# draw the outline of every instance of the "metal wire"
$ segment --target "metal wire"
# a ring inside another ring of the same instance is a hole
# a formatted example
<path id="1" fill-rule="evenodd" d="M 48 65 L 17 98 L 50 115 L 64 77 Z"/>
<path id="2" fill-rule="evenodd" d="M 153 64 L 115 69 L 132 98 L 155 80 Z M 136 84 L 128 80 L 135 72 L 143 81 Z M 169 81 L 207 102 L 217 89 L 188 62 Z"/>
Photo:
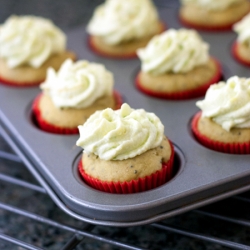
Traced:
<path id="1" fill-rule="evenodd" d="M 25 248 L 25 249 L 36 250 L 42 250 L 42 248 L 35 247 L 34 245 L 29 245 L 31 244 L 26 243 L 15 238 L 9 236 L 2 233 L 0 233 L 0 239 L 4 240 L 19 246 Z"/>
<path id="2" fill-rule="evenodd" d="M 91 239 L 97 242 L 104 243 L 114 247 L 116 249 L 129 249 L 138 250 L 149 249 L 147 248 L 141 247 L 119 240 L 100 235 L 95 232 L 93 232 L 96 226 L 86 223 L 84 227 L 80 229 L 54 220 L 19 208 L 2 202 L 0 202 L 0 209 L 8 212 L 11 214 L 21 216 L 36 222 L 66 231 L 72 233 L 72 235 L 60 249 L 65 250 L 70 250 L 74 249 L 86 239 Z M 163 221 L 164 222 L 154 223 L 150 225 L 141 226 L 141 228 L 156 228 L 167 233 L 171 233 L 194 239 L 212 244 L 230 248 L 233 249 L 250 249 L 250 246 L 242 243 L 239 243 L 213 236 L 200 233 L 170 225 Z M 0 180 L 16 187 L 16 188 L 21 187 L 36 192 L 47 195 L 45 189 L 39 185 L 31 183 L 27 181 L 6 174 L 0 173 Z M 192 210 L 192 213 L 206 217 L 210 217 L 219 221 L 224 221 L 228 223 L 231 223 L 245 227 L 250 227 L 250 223 L 248 220 L 235 218 L 228 216 L 219 214 L 201 209 Z M 0 232 L 0 239 L 8 242 L 14 245 L 20 246 L 26 249 L 47 249 L 45 248 L 41 248 Z M 13 162 L 20 163 L 21 161 L 18 156 L 8 152 L 0 151 L 0 158 Z M 236 196 L 232 199 L 239 200 L 242 202 L 249 203 L 250 199 L 239 196 Z"/>
<path id="3" fill-rule="evenodd" d="M 143 249 L 128 244 L 124 244 L 124 243 L 100 236 L 93 233 L 90 233 L 86 231 L 77 229 L 49 219 L 18 208 L 0 202 L 0 208 L 13 213 L 24 216 L 30 219 L 35 220 L 48 225 L 62 229 L 73 233 L 76 235 L 85 236 L 89 238 L 97 240 L 104 243 L 108 243 L 113 245 L 115 246 L 122 247 L 126 249 L 136 250 Z M 91 228 L 90 225 L 89 228 Z"/>
<path id="4" fill-rule="evenodd" d="M 189 231 L 186 231 L 181 229 L 170 227 L 169 226 L 158 223 L 153 223 L 152 226 L 162 229 L 167 231 L 172 232 L 190 237 L 192 237 L 201 240 L 207 241 L 215 244 L 219 244 L 223 246 L 241 250 L 246 249 L 250 249 L 250 247 L 246 245 L 232 242 L 230 241 L 224 240 L 214 237 L 210 236 L 206 236 L 198 233 L 193 233 Z"/>

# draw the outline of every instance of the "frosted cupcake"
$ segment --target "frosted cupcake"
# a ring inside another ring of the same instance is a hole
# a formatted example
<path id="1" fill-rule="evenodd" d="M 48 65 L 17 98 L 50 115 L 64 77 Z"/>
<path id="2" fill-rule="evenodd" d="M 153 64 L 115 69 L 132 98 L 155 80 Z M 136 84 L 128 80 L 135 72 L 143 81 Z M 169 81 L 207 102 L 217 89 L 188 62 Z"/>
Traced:
<path id="1" fill-rule="evenodd" d="M 100 55 L 116 58 L 127 58 L 136 57 L 136 49 L 145 46 L 152 36 L 161 32 L 164 30 L 164 25 L 159 20 L 157 11 L 151 0 L 107 0 L 95 9 L 94 14 L 87 27 L 87 32 L 90 34 L 89 39 L 89 44 L 93 51 Z"/>
<path id="2" fill-rule="evenodd" d="M 206 30 L 227 30 L 232 28 L 232 25 L 238 21 L 247 14 L 250 10 L 250 4 L 248 0 L 181 0 L 181 7 L 179 13 L 180 18 L 183 24 L 189 27 Z"/>
<path id="3" fill-rule="evenodd" d="M 58 72 L 51 68 L 48 69 L 47 77 L 45 81 L 41 86 L 42 92 L 35 100 L 32 107 L 35 121 L 42 130 L 49 132 L 61 134 L 74 134 L 78 133 L 77 126 L 84 123 L 90 115 L 94 113 L 97 110 L 101 110 L 108 107 L 116 109 L 120 107 L 121 101 L 119 94 L 113 91 L 113 86 L 114 82 L 112 73 L 106 69 L 103 65 L 86 61 L 78 61 L 74 63 L 69 58 L 62 65 Z"/>
<path id="4" fill-rule="evenodd" d="M 233 54 L 234 56 L 239 62 L 248 66 L 250 66 L 250 14 L 249 14 L 243 18 L 240 22 L 236 23 L 233 27 L 234 31 L 238 34 L 237 41 L 234 43 L 233 48 Z"/>
<path id="5" fill-rule="evenodd" d="M 210 87 L 207 92 L 204 100 L 196 102 L 196 104 L 202 111 L 196 114 L 192 122 L 192 129 L 195 136 L 200 143 L 207 147 L 217 151 L 234 154 L 250 154 L 250 78 L 239 78 L 237 75 L 228 79 L 227 82 L 220 82 Z"/>
<path id="6" fill-rule="evenodd" d="M 160 98 L 173 99 L 186 99 L 204 95 L 208 87 L 212 84 L 218 81 L 221 77 L 221 69 L 219 63 L 213 58 L 209 56 L 209 45 L 202 40 L 198 33 L 194 30 L 182 29 L 178 30 L 171 29 L 151 39 L 147 46 L 138 50 L 137 53 L 141 61 L 141 69 L 136 78 L 136 85 L 140 91 L 146 94 Z"/>
<path id="7" fill-rule="evenodd" d="M 41 17 L 29 16 L 12 16 L 7 19 L 5 23 L 0 26 L 0 82 L 3 83 L 18 86 L 29 86 L 39 84 L 45 80 L 47 67 L 52 67 L 56 70 L 58 70 L 62 63 L 68 58 L 75 59 L 75 53 L 66 50 L 66 38 L 64 33 L 51 22 L 51 21 Z"/>
<path id="8" fill-rule="evenodd" d="M 84 181 L 89 185 L 99 190 L 114 193 L 132 193 L 144 191 L 157 187 L 165 183 L 172 177 L 174 152 L 171 142 L 164 136 L 164 127 L 158 117 L 153 113 L 149 113 L 142 109 L 133 109 L 127 104 L 123 104 L 120 110 L 115 111 L 109 108 L 102 111 L 98 111 L 91 116 L 83 125 L 79 127 L 80 136 L 76 144 L 84 149 L 82 157 L 79 164 L 79 171 Z"/>

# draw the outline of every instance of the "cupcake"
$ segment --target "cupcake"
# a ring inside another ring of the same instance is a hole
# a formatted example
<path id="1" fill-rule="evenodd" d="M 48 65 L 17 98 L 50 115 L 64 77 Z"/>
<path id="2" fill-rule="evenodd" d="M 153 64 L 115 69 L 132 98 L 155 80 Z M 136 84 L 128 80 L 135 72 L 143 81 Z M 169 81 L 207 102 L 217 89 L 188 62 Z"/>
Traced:
<path id="1" fill-rule="evenodd" d="M 95 112 L 84 124 L 79 127 L 80 136 L 76 144 L 84 149 L 83 154 L 78 166 L 80 174 L 85 182 L 92 187 L 99 190 L 112 193 L 132 193 L 144 191 L 152 189 L 164 184 L 172 178 L 174 151 L 172 144 L 164 135 L 164 127 L 158 117 L 153 113 L 149 113 L 142 109 L 133 109 L 127 104 L 123 104 L 119 110 L 114 111 L 109 108 L 102 111 Z"/>
<path id="2" fill-rule="evenodd" d="M 106 70 L 106 69 L 103 65 L 86 61 L 78 61 L 74 63 L 71 59 L 67 59 L 57 73 L 53 68 L 48 68 L 47 76 L 45 82 L 41 84 L 42 93 L 35 99 L 32 107 L 34 120 L 38 127 L 45 131 L 60 134 L 75 134 L 79 132 L 77 126 L 84 123 L 90 115 L 94 113 L 97 110 L 101 110 L 108 107 L 113 108 L 119 108 L 121 104 L 121 100 L 119 94 L 113 91 L 113 84 L 114 82 L 112 73 Z"/>
<path id="3" fill-rule="evenodd" d="M 160 22 L 157 11 L 151 0 L 106 0 L 104 3 L 97 7 L 92 18 L 87 26 L 87 31 L 89 34 L 89 44 L 91 49 L 99 55 L 115 58 L 130 58 L 136 57 L 136 49 L 145 46 L 152 36 L 161 32 L 164 30 L 164 26 L 162 22 Z"/>
<path id="4" fill-rule="evenodd" d="M 146 94 L 160 98 L 173 99 L 186 99 L 204 95 L 208 87 L 212 84 L 221 79 L 221 68 L 219 63 L 213 58 L 208 55 L 209 45 L 202 40 L 198 33 L 194 30 L 182 29 L 179 30 L 171 29 L 160 34 L 153 37 L 145 48 L 142 48 L 137 51 L 138 56 L 141 61 L 141 69 L 136 78 L 136 85 L 139 90 Z"/>
<path id="5" fill-rule="evenodd" d="M 220 82 L 210 87 L 207 92 L 204 100 L 196 102 L 196 105 L 202 110 L 194 116 L 191 126 L 194 135 L 199 142 L 208 148 L 225 153 L 238 154 L 250 154 L 250 78 L 240 78 L 237 76 L 233 76 L 226 81 L 228 82 Z"/>
<path id="6" fill-rule="evenodd" d="M 41 82 L 45 80 L 47 67 L 52 67 L 56 70 L 58 70 L 62 63 L 68 58 L 75 59 L 75 54 L 65 49 L 66 45 L 66 37 L 64 33 L 51 22 L 51 21 L 41 17 L 29 16 L 11 16 L 6 20 L 4 24 L 0 26 L 0 82 L 6 84 L 17 86 L 28 86 L 40 84 Z"/>
<path id="7" fill-rule="evenodd" d="M 238 35 L 236 42 L 233 44 L 233 48 L 232 51 L 235 58 L 241 63 L 245 65 L 250 66 L 250 14 L 246 15 L 241 21 L 236 23 L 233 27 L 234 30 Z"/>
<path id="8" fill-rule="evenodd" d="M 206 30 L 230 30 L 233 24 L 240 20 L 243 17 L 250 11 L 250 2 L 247 0 L 181 0 L 181 5 L 180 9 L 179 14 L 180 19 L 183 24 L 189 27 L 194 28 Z"/>

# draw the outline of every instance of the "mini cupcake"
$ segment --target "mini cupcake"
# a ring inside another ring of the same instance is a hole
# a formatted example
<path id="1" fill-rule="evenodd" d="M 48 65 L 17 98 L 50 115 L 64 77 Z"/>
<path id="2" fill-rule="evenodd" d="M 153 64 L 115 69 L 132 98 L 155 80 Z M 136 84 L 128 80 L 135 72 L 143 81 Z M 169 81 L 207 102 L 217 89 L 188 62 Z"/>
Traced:
<path id="1" fill-rule="evenodd" d="M 164 30 L 164 26 L 162 22 L 160 22 L 157 11 L 151 0 L 106 0 L 104 3 L 97 7 L 92 18 L 87 27 L 87 32 L 90 34 L 89 41 L 90 48 L 98 54 L 104 56 L 115 58 L 130 58 L 136 57 L 136 49 L 145 46 L 152 36 L 161 32 Z"/>
<path id="2" fill-rule="evenodd" d="M 249 14 L 243 18 L 240 22 L 236 23 L 233 27 L 234 31 L 238 33 L 238 37 L 236 42 L 233 44 L 233 48 L 232 51 L 235 58 L 241 63 L 245 65 L 250 66 L 250 14 Z"/>
<path id="3" fill-rule="evenodd" d="M 230 30 L 233 24 L 240 20 L 243 17 L 250 11 L 250 4 L 248 0 L 181 0 L 181 5 L 180 9 L 179 14 L 180 19 L 183 24 L 189 27 L 194 28 L 205 30 L 210 30 L 214 31 L 218 30 Z"/>
<path id="4" fill-rule="evenodd" d="M 48 69 L 47 77 L 45 81 L 41 86 L 43 93 L 38 96 L 34 101 L 32 109 L 35 122 L 42 130 L 53 133 L 64 134 L 77 134 L 78 130 L 77 126 L 84 123 L 90 115 L 94 113 L 97 110 L 101 110 L 108 107 L 113 108 L 119 108 L 121 104 L 120 96 L 117 92 L 113 92 L 113 76 L 111 72 L 107 71 L 103 65 L 94 63 L 90 63 L 87 61 L 78 61 L 74 63 L 68 58 L 63 64 L 57 73 L 51 68 Z"/>
<path id="5" fill-rule="evenodd" d="M 218 62 L 208 54 L 209 46 L 207 43 L 203 42 L 201 38 L 195 30 L 182 29 L 178 30 L 171 29 L 151 39 L 147 46 L 138 50 L 138 55 L 142 63 L 140 71 L 136 78 L 136 85 L 139 90 L 146 94 L 160 98 L 173 99 L 186 99 L 204 95 L 208 87 L 212 84 L 220 80 L 221 76 L 221 68 Z"/>
<path id="6" fill-rule="evenodd" d="M 93 188 L 103 191 L 113 193 L 134 193 L 149 190 L 157 187 L 167 182 L 172 177 L 174 152 L 172 144 L 164 135 L 164 127 L 158 117 L 153 113 L 148 113 L 142 109 L 134 110 L 127 104 L 123 104 L 120 110 L 114 111 L 110 108 L 94 113 L 83 125 L 79 127 L 80 136 L 76 144 L 84 149 L 82 157 L 79 163 L 79 171 L 84 181 Z"/>
<path id="7" fill-rule="evenodd" d="M 0 26 L 0 82 L 5 84 L 17 86 L 28 86 L 40 84 L 41 82 L 45 80 L 47 67 L 52 67 L 56 70 L 58 70 L 62 63 L 68 58 L 75 59 L 75 53 L 66 50 L 66 37 L 64 33 L 51 22 L 51 21 L 41 17 L 29 16 L 10 16 L 3 25 Z"/>
<path id="8" fill-rule="evenodd" d="M 204 100 L 196 102 L 196 104 L 202 111 L 197 113 L 192 120 L 192 130 L 196 138 L 200 143 L 209 148 L 221 152 L 235 154 L 250 154 L 250 78 L 239 78 L 237 75 L 228 79 L 227 82 L 220 82 L 210 87 L 207 92 Z"/>

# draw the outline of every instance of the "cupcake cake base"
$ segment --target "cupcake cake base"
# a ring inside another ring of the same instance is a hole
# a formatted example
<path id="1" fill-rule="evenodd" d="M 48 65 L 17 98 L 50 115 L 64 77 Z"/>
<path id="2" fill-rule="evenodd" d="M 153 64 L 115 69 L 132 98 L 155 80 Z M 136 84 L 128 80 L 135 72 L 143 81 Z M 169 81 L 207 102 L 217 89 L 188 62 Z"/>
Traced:
<path id="1" fill-rule="evenodd" d="M 222 76 L 222 72 L 221 67 L 218 61 L 211 57 L 209 61 L 206 65 L 204 65 L 197 67 L 191 71 L 186 73 L 177 74 L 171 73 L 158 76 L 154 76 L 147 73 L 141 71 L 137 76 L 135 82 L 137 88 L 142 92 L 150 96 L 159 98 L 177 100 L 181 100 L 193 98 L 198 97 L 204 95 L 206 91 L 210 85 L 216 83 L 221 80 Z"/>
<path id="2" fill-rule="evenodd" d="M 110 58 L 119 59 L 127 59 L 136 58 L 137 56 L 136 51 L 138 48 L 145 47 L 146 45 L 152 37 L 153 35 L 140 39 L 136 40 L 135 39 L 130 41 L 115 45 L 109 45 L 105 43 L 101 37 L 95 36 L 89 36 L 88 39 L 88 44 L 91 50 L 95 52 L 97 54 L 101 56 Z M 164 31 L 166 27 L 163 23 L 159 23 L 159 26 L 157 31 L 155 35 L 160 33 Z"/>

